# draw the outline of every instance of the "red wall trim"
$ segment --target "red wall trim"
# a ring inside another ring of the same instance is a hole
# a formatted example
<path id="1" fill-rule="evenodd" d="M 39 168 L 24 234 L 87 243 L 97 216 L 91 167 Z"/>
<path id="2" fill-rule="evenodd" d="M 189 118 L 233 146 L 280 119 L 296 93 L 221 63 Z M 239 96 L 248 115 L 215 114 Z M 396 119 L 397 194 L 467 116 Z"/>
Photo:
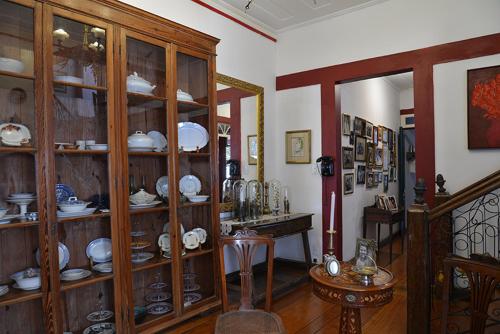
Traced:
<path id="1" fill-rule="evenodd" d="M 401 109 L 400 111 L 400 115 L 409 115 L 414 114 L 414 108 L 410 108 L 412 109 Z"/>
<path id="2" fill-rule="evenodd" d="M 206 3 L 200 0 L 191 0 L 194 2 L 220 15 L 244 27 L 249 30 L 254 32 L 274 42 L 277 42 L 277 39 L 251 26 L 232 16 Z"/>

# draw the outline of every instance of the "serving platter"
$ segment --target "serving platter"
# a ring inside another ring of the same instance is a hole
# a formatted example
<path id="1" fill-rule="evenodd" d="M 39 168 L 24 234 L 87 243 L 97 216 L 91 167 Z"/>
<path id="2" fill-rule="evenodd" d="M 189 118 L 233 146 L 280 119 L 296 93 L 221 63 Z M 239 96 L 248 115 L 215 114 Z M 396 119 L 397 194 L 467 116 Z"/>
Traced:
<path id="1" fill-rule="evenodd" d="M 112 257 L 112 243 L 111 239 L 107 238 L 99 238 L 94 240 L 89 243 L 86 249 L 86 254 L 88 258 L 92 257 L 93 262 L 102 263 L 111 261 Z"/>
<path id="2" fill-rule="evenodd" d="M 67 218 L 85 216 L 91 215 L 98 209 L 96 208 L 87 208 L 83 210 L 76 212 L 65 212 L 58 210 L 57 213 L 57 217 L 60 218 Z"/>
<path id="3" fill-rule="evenodd" d="M 206 146 L 209 141 L 209 135 L 207 131 L 204 127 L 199 124 L 191 122 L 178 122 L 178 148 L 183 151 L 196 151 Z"/>
<path id="4" fill-rule="evenodd" d="M 60 278 L 63 281 L 74 281 L 82 279 L 89 277 L 92 273 L 88 270 L 82 269 L 70 269 L 61 273 Z"/>
<path id="5" fill-rule="evenodd" d="M 155 153 L 156 152 L 162 152 L 166 150 L 167 144 L 168 143 L 166 138 L 161 132 L 157 131 L 151 131 L 146 134 L 150 137 L 154 139 L 153 144 Z"/>
<path id="6" fill-rule="evenodd" d="M 196 194 L 200 192 L 201 190 L 201 183 L 199 179 L 195 176 L 193 175 L 185 175 L 180 179 L 179 184 L 179 188 L 181 193 L 185 195 L 190 194 Z"/>
<path id="7" fill-rule="evenodd" d="M 0 139 L 2 143 L 8 146 L 20 146 L 23 144 L 28 144 L 31 139 L 31 134 L 27 127 L 21 124 L 13 123 L 4 123 L 0 125 Z"/>

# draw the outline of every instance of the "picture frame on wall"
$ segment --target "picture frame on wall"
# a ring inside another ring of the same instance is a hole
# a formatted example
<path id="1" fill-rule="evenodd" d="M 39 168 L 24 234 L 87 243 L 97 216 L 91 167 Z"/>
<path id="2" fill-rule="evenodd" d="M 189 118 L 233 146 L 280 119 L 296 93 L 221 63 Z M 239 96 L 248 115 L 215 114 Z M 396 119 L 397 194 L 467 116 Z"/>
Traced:
<path id="1" fill-rule="evenodd" d="M 343 135 L 349 136 L 351 132 L 351 116 L 348 114 L 342 114 L 342 123 Z"/>
<path id="2" fill-rule="evenodd" d="M 354 131 L 352 131 L 350 132 L 349 141 L 349 145 L 354 145 L 355 137 Z"/>
<path id="3" fill-rule="evenodd" d="M 383 149 L 381 148 L 375 148 L 375 167 L 378 168 L 382 168 L 383 166 Z"/>
<path id="4" fill-rule="evenodd" d="M 247 154 L 248 164 L 251 165 L 257 165 L 258 150 L 257 139 L 257 135 L 248 135 L 247 138 Z"/>
<path id="5" fill-rule="evenodd" d="M 364 119 L 357 117 L 354 118 L 353 128 L 354 134 L 360 136 L 364 136 L 366 131 L 365 129 L 366 125 L 366 121 Z"/>
<path id="6" fill-rule="evenodd" d="M 392 151 L 393 149 L 393 131 L 390 129 L 388 129 L 388 147 L 389 151 Z"/>
<path id="7" fill-rule="evenodd" d="M 355 151 L 355 161 L 359 161 L 363 162 L 366 161 L 366 138 L 362 136 L 356 136 L 355 139 L 355 147 L 354 145 Z"/>
<path id="8" fill-rule="evenodd" d="M 365 131 L 365 135 L 368 140 L 372 141 L 373 135 L 373 124 L 367 121 L 366 122 Z"/>
<path id="9" fill-rule="evenodd" d="M 367 152 L 366 156 L 367 156 L 366 162 L 368 167 L 372 169 L 375 165 L 375 145 L 372 143 L 367 143 Z"/>
<path id="10" fill-rule="evenodd" d="M 357 166 L 356 177 L 356 184 L 362 184 L 364 185 L 366 181 L 366 166 L 364 165 L 359 165 Z"/>
<path id="11" fill-rule="evenodd" d="M 389 182 L 394 182 L 395 167 L 390 167 L 389 172 Z"/>
<path id="12" fill-rule="evenodd" d="M 388 145 L 384 145 L 383 148 L 383 165 L 382 167 L 383 171 L 388 171 L 389 166 L 390 162 L 390 157 L 392 154 L 392 152 L 388 149 Z"/>
<path id="13" fill-rule="evenodd" d="M 481 68 L 467 70 L 467 95 L 468 99 L 467 106 L 467 120 L 468 150 L 483 149 L 500 148 L 500 109 L 498 97 L 498 83 L 500 80 L 500 65 L 496 66 L 486 67 Z"/>
<path id="14" fill-rule="evenodd" d="M 378 142 L 382 142 L 383 138 L 384 127 L 380 125 L 378 127 Z"/>
<path id="15" fill-rule="evenodd" d="M 373 128 L 373 138 L 372 140 L 374 145 L 377 146 L 378 144 L 378 128 L 379 127 L 375 126 Z"/>
<path id="16" fill-rule="evenodd" d="M 354 173 L 348 173 L 344 174 L 344 194 L 352 194 L 354 191 Z"/>
<path id="17" fill-rule="evenodd" d="M 385 193 L 387 193 L 389 184 L 389 175 L 387 174 L 383 174 L 383 188 Z"/>
<path id="18" fill-rule="evenodd" d="M 382 141 L 383 143 L 387 143 L 388 141 L 388 133 L 389 133 L 387 128 L 384 127 L 383 129 L 382 136 Z"/>
<path id="19" fill-rule="evenodd" d="M 354 148 L 352 147 L 342 147 L 342 163 L 343 169 L 354 169 Z"/>
<path id="20" fill-rule="evenodd" d="M 370 170 L 366 172 L 366 186 L 367 188 L 371 188 L 374 187 L 375 183 L 374 184 L 375 180 L 374 172 Z"/>
<path id="21" fill-rule="evenodd" d="M 309 164 L 311 161 L 311 130 L 296 130 L 294 131 L 287 131 L 285 136 L 286 150 L 286 163 L 291 164 Z"/>

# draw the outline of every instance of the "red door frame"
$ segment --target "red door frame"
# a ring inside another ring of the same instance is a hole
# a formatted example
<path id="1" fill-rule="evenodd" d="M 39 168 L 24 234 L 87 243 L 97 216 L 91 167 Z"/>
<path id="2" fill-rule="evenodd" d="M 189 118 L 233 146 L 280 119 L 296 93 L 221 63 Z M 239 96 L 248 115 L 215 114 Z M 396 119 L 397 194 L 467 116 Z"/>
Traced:
<path id="1" fill-rule="evenodd" d="M 316 69 L 276 77 L 276 91 L 321 84 L 322 155 L 329 155 L 335 158 L 335 177 L 323 177 L 322 195 L 323 237 L 323 251 L 327 250 L 327 236 L 325 232 L 329 225 L 330 195 L 333 190 L 336 194 L 336 208 L 335 217 L 337 232 L 335 240 L 335 246 L 337 257 L 342 258 L 342 194 L 341 165 L 341 153 L 340 108 L 336 108 L 335 86 L 340 83 L 383 76 L 405 72 L 413 71 L 414 89 L 414 100 L 416 139 L 416 153 L 418 157 L 416 165 L 417 178 L 424 178 L 428 190 L 425 195 L 426 202 L 432 207 L 434 203 L 435 155 L 434 123 L 433 66 L 438 64 L 486 56 L 500 53 L 500 33 L 490 35 L 389 55 Z"/>

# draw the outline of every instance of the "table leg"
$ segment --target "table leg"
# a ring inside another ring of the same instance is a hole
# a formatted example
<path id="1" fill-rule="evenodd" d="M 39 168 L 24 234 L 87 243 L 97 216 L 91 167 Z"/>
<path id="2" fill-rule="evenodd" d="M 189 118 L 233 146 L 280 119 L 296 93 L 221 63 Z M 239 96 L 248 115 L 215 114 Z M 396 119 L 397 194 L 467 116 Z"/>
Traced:
<path id="1" fill-rule="evenodd" d="M 308 231 L 304 231 L 301 233 L 302 237 L 304 251 L 305 261 L 308 269 L 312 267 L 311 253 L 310 248 L 308 236 Z"/>
<path id="2" fill-rule="evenodd" d="M 360 309 L 358 308 L 351 308 L 342 306 L 341 312 L 340 323 L 339 334 L 361 334 L 362 332 L 361 322 Z"/>

